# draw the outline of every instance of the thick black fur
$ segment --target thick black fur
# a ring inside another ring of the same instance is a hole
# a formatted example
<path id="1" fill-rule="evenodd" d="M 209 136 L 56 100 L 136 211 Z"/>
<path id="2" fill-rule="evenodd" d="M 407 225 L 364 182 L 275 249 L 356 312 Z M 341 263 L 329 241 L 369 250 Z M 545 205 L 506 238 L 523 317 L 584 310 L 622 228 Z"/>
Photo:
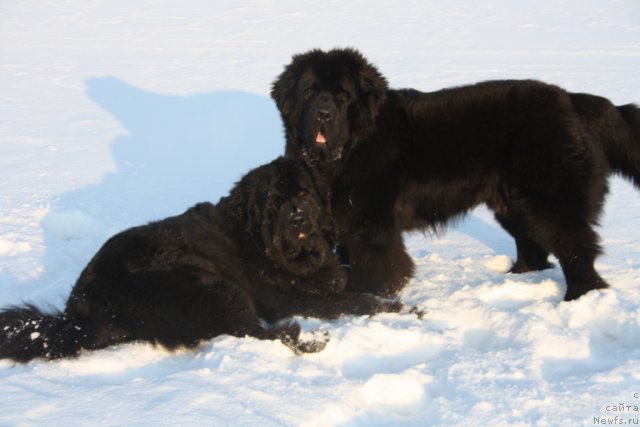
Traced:
<path id="1" fill-rule="evenodd" d="M 510 271 L 518 273 L 549 268 L 548 253 L 554 254 L 559 260 L 567 282 L 566 300 L 572 300 L 591 290 L 608 287 L 592 266 L 600 250 L 595 229 L 608 188 L 607 178 L 612 172 L 624 175 L 640 188 L 640 109 L 631 104 L 616 108 L 608 99 L 588 94 L 569 93 L 559 87 L 535 81 L 492 81 L 429 93 L 412 90 L 390 90 L 384 77 L 359 52 L 348 48 L 327 51 L 313 50 L 296 56 L 274 83 L 271 91 L 283 118 L 287 139 L 286 156 L 305 159 L 328 179 L 332 193 L 332 206 L 341 244 L 345 245 L 352 265 L 348 289 L 386 294 L 396 294 L 413 274 L 413 264 L 404 247 L 401 231 L 428 228 L 437 229 L 482 203 L 492 209 L 498 222 L 516 239 L 517 259 Z"/>
<path id="2" fill-rule="evenodd" d="M 335 235 L 326 189 L 310 168 L 300 161 L 280 158 L 247 174 L 218 205 L 203 202 L 177 216 L 126 230 L 107 241 L 82 272 L 69 297 L 64 312 L 48 314 L 31 305 L 9 308 L 0 313 L 0 357 L 25 362 L 35 358 L 53 359 L 74 356 L 84 349 L 96 349 L 131 341 L 148 341 L 171 349 L 196 346 L 202 341 L 221 334 L 281 340 L 297 352 L 320 351 L 327 340 L 299 341 L 299 324 L 293 322 L 272 326 L 263 326 L 294 315 L 334 318 L 344 313 L 369 314 L 381 311 L 399 311 L 399 303 L 382 300 L 372 295 L 343 293 L 347 276 L 338 263 L 332 251 Z"/>

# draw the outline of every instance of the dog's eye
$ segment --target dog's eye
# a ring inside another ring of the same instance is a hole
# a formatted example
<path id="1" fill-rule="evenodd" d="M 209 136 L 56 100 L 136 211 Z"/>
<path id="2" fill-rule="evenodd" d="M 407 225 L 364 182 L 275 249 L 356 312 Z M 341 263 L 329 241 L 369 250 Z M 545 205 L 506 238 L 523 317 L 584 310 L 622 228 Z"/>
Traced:
<path id="1" fill-rule="evenodd" d="M 335 95 L 335 100 L 340 103 L 344 103 L 348 101 L 350 97 L 349 93 L 345 92 L 346 91 L 341 91 Z"/>
<path id="2" fill-rule="evenodd" d="M 307 196 L 310 193 L 306 190 L 302 189 L 298 191 L 297 195 L 299 198 L 303 198 Z"/>
<path id="3" fill-rule="evenodd" d="M 309 87 L 304 90 L 304 94 L 308 97 L 313 96 L 315 93 L 315 89 L 313 87 Z"/>

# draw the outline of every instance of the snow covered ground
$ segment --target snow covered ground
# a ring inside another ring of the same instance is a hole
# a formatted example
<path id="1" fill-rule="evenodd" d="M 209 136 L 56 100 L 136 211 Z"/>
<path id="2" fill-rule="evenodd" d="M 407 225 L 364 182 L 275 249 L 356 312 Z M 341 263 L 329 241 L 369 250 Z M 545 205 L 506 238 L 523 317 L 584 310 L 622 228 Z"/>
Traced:
<path id="1" fill-rule="evenodd" d="M 576 90 L 604 95 L 617 103 L 640 102 L 640 4 L 637 0 L 493 1 L 297 1 L 119 0 L 13 1 L 0 1 L 0 305 L 28 302 L 61 308 L 80 270 L 108 236 L 127 227 L 181 212 L 196 201 L 219 199 L 244 172 L 282 153 L 283 141 L 280 120 L 268 95 L 270 83 L 294 54 L 314 47 L 356 46 L 375 63 L 395 87 L 409 86 L 427 90 L 493 78 L 537 78 Z M 407 234 L 407 243 L 418 266 L 417 275 L 402 294 L 402 299 L 427 311 L 423 321 L 408 313 L 346 318 L 336 321 L 302 320 L 304 330 L 323 329 L 333 338 L 322 353 L 297 357 L 278 343 L 221 336 L 194 352 L 169 353 L 140 343 L 87 354 L 78 359 L 18 366 L 0 361 L 0 425 L 413 426 L 549 426 L 598 425 L 599 421 L 640 423 L 640 194 L 627 183 L 614 178 L 600 229 L 606 251 L 596 266 L 614 288 L 588 294 L 571 304 L 560 301 L 565 285 L 559 269 L 517 276 L 503 274 L 515 254 L 512 241 L 481 208 L 442 237 Z"/>

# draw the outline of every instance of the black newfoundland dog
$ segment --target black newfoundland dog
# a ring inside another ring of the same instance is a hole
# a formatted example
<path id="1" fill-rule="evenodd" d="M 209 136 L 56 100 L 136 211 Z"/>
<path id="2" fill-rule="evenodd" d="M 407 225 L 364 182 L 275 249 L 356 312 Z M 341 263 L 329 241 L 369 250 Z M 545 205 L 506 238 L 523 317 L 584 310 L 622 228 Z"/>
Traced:
<path id="1" fill-rule="evenodd" d="M 299 340 L 300 326 L 293 322 L 265 327 L 263 321 L 271 323 L 295 315 L 335 318 L 344 313 L 369 314 L 381 311 L 399 311 L 399 303 L 382 300 L 372 295 L 345 293 L 346 276 L 332 252 L 335 233 L 325 189 L 309 167 L 300 161 L 280 158 L 247 174 L 219 204 L 200 203 L 180 215 L 124 231 L 108 240 L 80 275 L 62 313 L 46 314 L 33 306 L 16 307 L 0 312 L 0 357 L 25 362 L 35 358 L 53 359 L 74 356 L 84 349 L 96 349 L 131 341 L 149 341 L 171 349 L 196 346 L 202 341 L 221 334 L 281 340 L 296 352 L 310 352 L 322 350 L 327 338 L 305 341 Z"/>
<path id="2" fill-rule="evenodd" d="M 617 107 L 604 98 L 588 94 L 568 93 L 561 88 L 536 81 L 493 81 L 428 93 L 411 90 L 390 90 L 384 77 L 359 52 L 348 48 L 327 51 L 314 50 L 296 56 L 274 83 L 271 91 L 283 118 L 287 138 L 286 155 L 306 160 L 328 179 L 332 191 L 331 201 L 340 243 L 345 246 L 352 266 L 348 289 L 394 295 L 412 275 L 413 264 L 404 247 L 401 231 L 414 229 L 437 228 L 483 203 L 492 209 L 498 222 L 515 238 L 518 256 L 510 272 L 518 273 L 549 268 L 548 253 L 557 256 L 567 281 L 566 301 L 574 299 L 591 290 L 609 286 L 594 269 L 594 261 L 600 250 L 595 229 L 608 187 L 607 178 L 610 173 L 620 173 L 640 187 L 640 110 L 633 104 Z"/>

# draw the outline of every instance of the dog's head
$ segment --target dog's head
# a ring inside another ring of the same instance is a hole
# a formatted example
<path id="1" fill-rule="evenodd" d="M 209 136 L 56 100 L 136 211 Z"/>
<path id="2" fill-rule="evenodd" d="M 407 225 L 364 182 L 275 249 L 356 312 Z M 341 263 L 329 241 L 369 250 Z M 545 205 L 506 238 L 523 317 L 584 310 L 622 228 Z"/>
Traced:
<path id="1" fill-rule="evenodd" d="M 385 99 L 388 88 L 385 78 L 358 51 L 351 49 L 335 49 L 327 52 L 316 50 L 294 56 L 291 62 L 273 84 L 271 94 L 282 116 L 287 136 L 287 155 L 302 158 L 310 163 L 338 161 L 351 147 L 371 135 L 378 110 Z"/>
<path id="2" fill-rule="evenodd" d="M 242 193 L 242 197 L 234 196 L 238 200 L 243 200 L 238 209 L 246 222 L 246 229 L 264 248 L 265 255 L 280 268 L 298 276 L 306 276 L 318 270 L 333 258 L 334 228 L 328 198 L 328 194 L 324 184 L 304 162 L 293 159 L 278 158 L 272 162 L 251 171 L 237 184 L 236 189 Z"/>

